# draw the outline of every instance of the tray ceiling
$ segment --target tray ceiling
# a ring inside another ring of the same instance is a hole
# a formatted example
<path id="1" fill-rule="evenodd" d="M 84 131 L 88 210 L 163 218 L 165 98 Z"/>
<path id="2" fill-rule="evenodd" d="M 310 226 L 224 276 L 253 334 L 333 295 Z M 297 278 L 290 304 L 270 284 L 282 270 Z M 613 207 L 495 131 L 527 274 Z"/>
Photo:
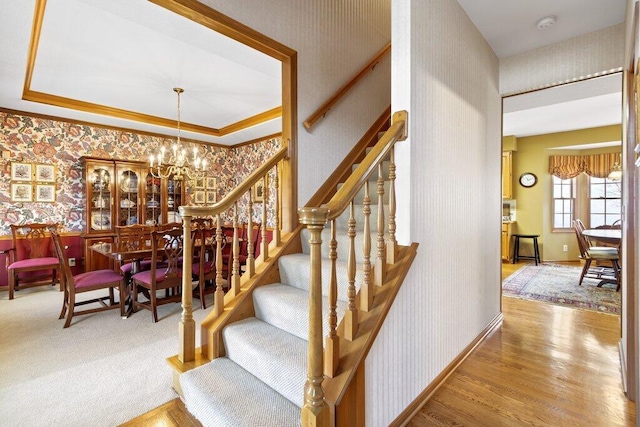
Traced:
<path id="1" fill-rule="evenodd" d="M 3 28 L 0 33 L 4 42 L 0 48 L 2 80 L 0 84 L 1 107 L 96 123 L 170 135 L 176 135 L 177 100 L 173 87 L 184 88 L 181 98 L 182 137 L 229 145 L 281 132 L 281 62 L 275 59 L 145 0 L 47 0 L 40 23 L 35 0 L 18 0 L 0 18 Z M 29 57 L 29 43 L 32 37 L 32 27 L 40 32 L 36 49 Z M 257 125 L 236 131 L 238 123 L 247 120 Z M 25 97 L 38 102 L 23 101 L 23 88 Z"/>

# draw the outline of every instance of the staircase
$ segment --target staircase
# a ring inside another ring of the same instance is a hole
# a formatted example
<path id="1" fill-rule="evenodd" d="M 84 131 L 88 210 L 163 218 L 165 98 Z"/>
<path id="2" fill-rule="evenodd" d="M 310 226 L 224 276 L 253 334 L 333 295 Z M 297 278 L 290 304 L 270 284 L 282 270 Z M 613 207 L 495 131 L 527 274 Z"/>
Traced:
<path id="1" fill-rule="evenodd" d="M 372 173 L 356 194 L 350 181 L 335 196 L 350 190 L 349 201 L 341 208 L 339 216 L 309 220 L 301 209 L 301 221 L 305 224 L 316 223 L 293 233 L 292 239 L 299 239 L 299 244 L 288 245 L 300 248 L 296 253 L 280 254 L 271 261 L 278 271 L 265 275 L 277 279 L 247 288 L 248 295 L 241 307 L 231 307 L 227 319 L 219 328 L 219 339 L 211 361 L 181 374 L 179 378 L 179 387 L 188 410 L 205 426 L 295 426 L 309 423 L 310 418 L 318 425 L 340 425 L 336 408 L 364 360 L 386 313 L 415 255 L 415 245 L 403 259 L 406 265 L 400 269 L 400 264 L 388 266 L 393 272 L 386 277 L 385 269 L 375 273 L 378 264 L 387 262 L 388 257 L 380 261 L 390 230 L 380 222 L 370 227 L 370 213 L 390 217 L 389 180 L 383 184 L 377 173 Z M 332 396 L 325 395 L 323 388 L 332 378 L 341 384 L 335 387 Z M 375 164 L 382 164 L 383 177 L 389 177 L 390 162 L 378 158 Z M 322 338 L 326 336 L 333 336 L 333 345 L 325 344 L 323 365 Z M 367 328 L 358 329 L 358 317 L 362 320 L 373 319 L 380 322 L 368 321 Z M 319 308 L 321 299 L 322 320 L 313 310 Z M 350 345 L 354 346 L 346 358 L 344 353 Z M 378 196 L 382 199 L 383 207 L 377 206 Z M 355 164 L 353 169 L 357 175 L 360 169 Z M 336 364 L 325 363 L 332 358 Z M 358 423 L 363 424 L 363 412 Z M 327 403 L 335 409 L 330 412 Z"/>

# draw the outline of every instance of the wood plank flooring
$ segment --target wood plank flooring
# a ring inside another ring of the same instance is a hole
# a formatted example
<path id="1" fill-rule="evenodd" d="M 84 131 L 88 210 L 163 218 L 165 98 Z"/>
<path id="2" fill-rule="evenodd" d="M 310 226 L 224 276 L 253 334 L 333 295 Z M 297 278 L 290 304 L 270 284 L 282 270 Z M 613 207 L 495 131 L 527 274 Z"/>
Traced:
<path id="1" fill-rule="evenodd" d="M 635 405 L 626 399 L 622 391 L 618 346 L 620 335 L 620 316 L 556 306 L 549 304 L 503 297 L 504 322 L 462 364 L 410 422 L 409 426 L 492 426 L 633 426 L 635 422 Z M 180 399 L 176 399 L 127 423 L 126 427 L 151 426 L 197 426 L 201 425 L 187 412 Z M 503 264 L 503 279 L 519 268 L 524 264 Z"/>
<path id="2" fill-rule="evenodd" d="M 620 320 L 619 316 L 511 298 L 503 298 L 504 321 L 502 326 L 491 334 L 452 375 L 411 421 L 409 426 L 635 426 L 635 405 L 627 400 L 622 391 L 618 346 L 620 335 Z M 518 265 L 504 264 L 503 278 L 517 269 Z"/>

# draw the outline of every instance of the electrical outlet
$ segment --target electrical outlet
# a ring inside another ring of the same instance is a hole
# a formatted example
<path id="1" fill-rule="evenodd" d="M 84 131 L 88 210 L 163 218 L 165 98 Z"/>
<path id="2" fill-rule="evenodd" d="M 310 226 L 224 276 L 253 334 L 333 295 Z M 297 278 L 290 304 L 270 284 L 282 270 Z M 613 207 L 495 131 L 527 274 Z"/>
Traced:
<path id="1" fill-rule="evenodd" d="M 563 252 L 567 252 L 568 250 L 568 245 L 563 245 Z"/>
<path id="2" fill-rule="evenodd" d="M 74 258 L 70 258 L 68 259 L 69 263 L 69 266 L 75 266 L 76 264 L 76 259 Z"/>

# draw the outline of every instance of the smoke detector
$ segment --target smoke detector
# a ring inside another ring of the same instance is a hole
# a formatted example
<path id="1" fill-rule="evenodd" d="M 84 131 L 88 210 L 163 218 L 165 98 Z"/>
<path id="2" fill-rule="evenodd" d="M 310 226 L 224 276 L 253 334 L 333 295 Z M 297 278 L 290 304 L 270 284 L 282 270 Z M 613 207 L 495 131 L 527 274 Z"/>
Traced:
<path id="1" fill-rule="evenodd" d="M 542 30 L 552 26 L 556 23 L 557 17 L 552 15 L 552 16 L 543 17 L 537 21 L 536 25 L 539 30 Z"/>

